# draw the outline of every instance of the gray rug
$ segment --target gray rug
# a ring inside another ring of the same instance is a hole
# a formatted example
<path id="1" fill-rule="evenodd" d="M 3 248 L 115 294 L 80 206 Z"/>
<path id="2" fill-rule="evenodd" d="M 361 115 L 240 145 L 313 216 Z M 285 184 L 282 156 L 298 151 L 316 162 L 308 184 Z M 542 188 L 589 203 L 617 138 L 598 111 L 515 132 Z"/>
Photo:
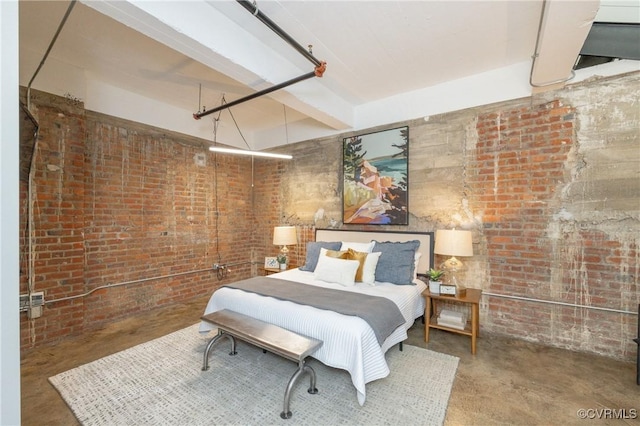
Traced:
<path id="1" fill-rule="evenodd" d="M 407 345 L 401 353 L 395 346 L 385 354 L 392 373 L 388 377 L 367 384 L 367 398 L 363 407 L 358 404 L 355 390 L 346 371 L 330 368 L 311 358 L 308 363 L 316 370 L 318 394 L 308 394 L 309 379 L 306 375 L 299 381 L 292 393 L 290 404 L 293 417 L 287 420 L 280 419 L 286 385 L 297 364 L 238 341 L 238 356 L 228 356 L 230 346 L 225 338 L 217 344 L 210 357 L 210 371 L 201 371 L 202 355 L 209 336 L 200 336 L 195 325 L 49 378 L 80 422 L 85 425 L 283 425 L 397 425 L 438 425 L 444 422 L 447 406 L 459 358 Z"/>

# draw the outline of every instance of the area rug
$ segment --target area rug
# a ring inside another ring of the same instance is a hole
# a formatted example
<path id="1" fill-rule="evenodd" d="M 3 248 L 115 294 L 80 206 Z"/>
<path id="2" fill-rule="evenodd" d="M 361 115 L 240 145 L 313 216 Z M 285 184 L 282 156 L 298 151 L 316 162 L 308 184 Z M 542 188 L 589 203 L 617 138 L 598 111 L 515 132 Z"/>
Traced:
<path id="1" fill-rule="evenodd" d="M 200 335 L 198 324 L 48 378 L 83 425 L 313 425 L 413 425 L 417 424 L 438 425 L 443 424 L 459 358 L 408 345 L 400 352 L 396 346 L 385 354 L 391 371 L 388 377 L 367 384 L 367 398 L 363 407 L 358 404 L 355 390 L 346 371 L 328 367 L 312 358 L 307 362 L 317 373 L 317 394 L 308 394 L 309 378 L 303 375 L 292 391 L 290 406 L 293 416 L 286 420 L 280 418 L 286 386 L 298 364 L 238 341 L 236 356 L 228 356 L 230 344 L 225 338 L 215 346 L 210 356 L 210 370 L 201 371 L 203 353 L 207 341 L 214 334 Z"/>

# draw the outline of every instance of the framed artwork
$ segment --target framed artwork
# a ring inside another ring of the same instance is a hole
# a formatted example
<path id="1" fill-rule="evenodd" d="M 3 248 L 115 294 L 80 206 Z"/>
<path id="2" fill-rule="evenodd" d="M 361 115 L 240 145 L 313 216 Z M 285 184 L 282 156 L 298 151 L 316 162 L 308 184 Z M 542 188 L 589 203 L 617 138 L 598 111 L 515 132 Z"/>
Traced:
<path id="1" fill-rule="evenodd" d="M 343 139 L 343 224 L 394 225 L 408 225 L 408 145 L 409 139 L 408 126 L 350 137 Z"/>
<path id="2" fill-rule="evenodd" d="M 265 261 L 264 266 L 266 268 L 279 268 L 279 264 L 276 257 L 265 257 Z"/>

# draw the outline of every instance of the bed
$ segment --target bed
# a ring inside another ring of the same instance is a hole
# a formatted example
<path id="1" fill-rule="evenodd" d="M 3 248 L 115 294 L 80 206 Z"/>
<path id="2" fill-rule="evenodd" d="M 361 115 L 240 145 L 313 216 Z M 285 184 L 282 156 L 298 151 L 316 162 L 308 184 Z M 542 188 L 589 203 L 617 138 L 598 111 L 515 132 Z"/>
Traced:
<path id="1" fill-rule="evenodd" d="M 378 296 L 392 301 L 402 316 L 402 324 L 383 337 L 368 322 L 357 316 L 349 315 L 239 289 L 226 286 L 217 289 L 212 295 L 205 310 L 204 315 L 226 308 L 325 342 L 321 348 L 314 353 L 313 357 L 326 365 L 348 371 L 355 389 L 358 402 L 363 405 L 366 399 L 366 383 L 385 377 L 391 373 L 384 357 L 387 350 L 407 339 L 407 331 L 424 312 L 424 298 L 420 296 L 426 285 L 415 276 L 417 272 L 425 273 L 433 264 L 433 233 L 350 231 L 317 229 L 314 242 L 308 243 L 305 264 L 298 268 L 259 278 L 263 280 L 285 280 L 292 285 L 306 284 L 315 291 L 319 288 L 343 292 L 346 297 L 357 297 Z M 336 274 L 336 270 L 341 269 L 343 265 L 350 270 L 356 268 L 360 280 L 342 282 L 344 275 Z M 410 282 L 406 282 L 408 252 L 415 247 L 411 260 Z M 201 322 L 200 331 L 204 333 L 216 328 L 211 323 Z M 360 257 L 355 260 L 343 252 Z M 336 251 L 326 247 L 340 247 Z M 380 276 L 390 281 L 379 281 Z M 268 283 L 285 283 L 282 281 L 272 281 Z M 370 263 L 374 262 L 375 274 Z"/>

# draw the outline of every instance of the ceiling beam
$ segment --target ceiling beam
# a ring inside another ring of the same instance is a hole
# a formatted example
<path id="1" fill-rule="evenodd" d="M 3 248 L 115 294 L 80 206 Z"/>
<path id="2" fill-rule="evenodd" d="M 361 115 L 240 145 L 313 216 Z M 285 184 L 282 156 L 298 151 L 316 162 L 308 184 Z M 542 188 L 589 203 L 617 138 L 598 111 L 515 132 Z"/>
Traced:
<path id="1" fill-rule="evenodd" d="M 263 90 L 313 70 L 311 64 L 307 70 L 301 68 L 269 47 L 266 42 L 257 38 L 215 8 L 216 2 L 190 1 L 188 8 L 179 2 L 83 1 L 86 5 L 159 42 L 257 91 Z M 355 114 L 350 104 L 327 89 L 316 79 L 311 79 L 270 94 L 271 98 L 314 119 L 332 129 L 338 130 L 352 128 Z M 282 42 L 274 34 L 270 43 Z M 293 48 L 290 55 L 297 56 Z M 238 9 L 246 14 L 238 4 Z M 331 73 L 329 64 L 327 73 Z"/>

